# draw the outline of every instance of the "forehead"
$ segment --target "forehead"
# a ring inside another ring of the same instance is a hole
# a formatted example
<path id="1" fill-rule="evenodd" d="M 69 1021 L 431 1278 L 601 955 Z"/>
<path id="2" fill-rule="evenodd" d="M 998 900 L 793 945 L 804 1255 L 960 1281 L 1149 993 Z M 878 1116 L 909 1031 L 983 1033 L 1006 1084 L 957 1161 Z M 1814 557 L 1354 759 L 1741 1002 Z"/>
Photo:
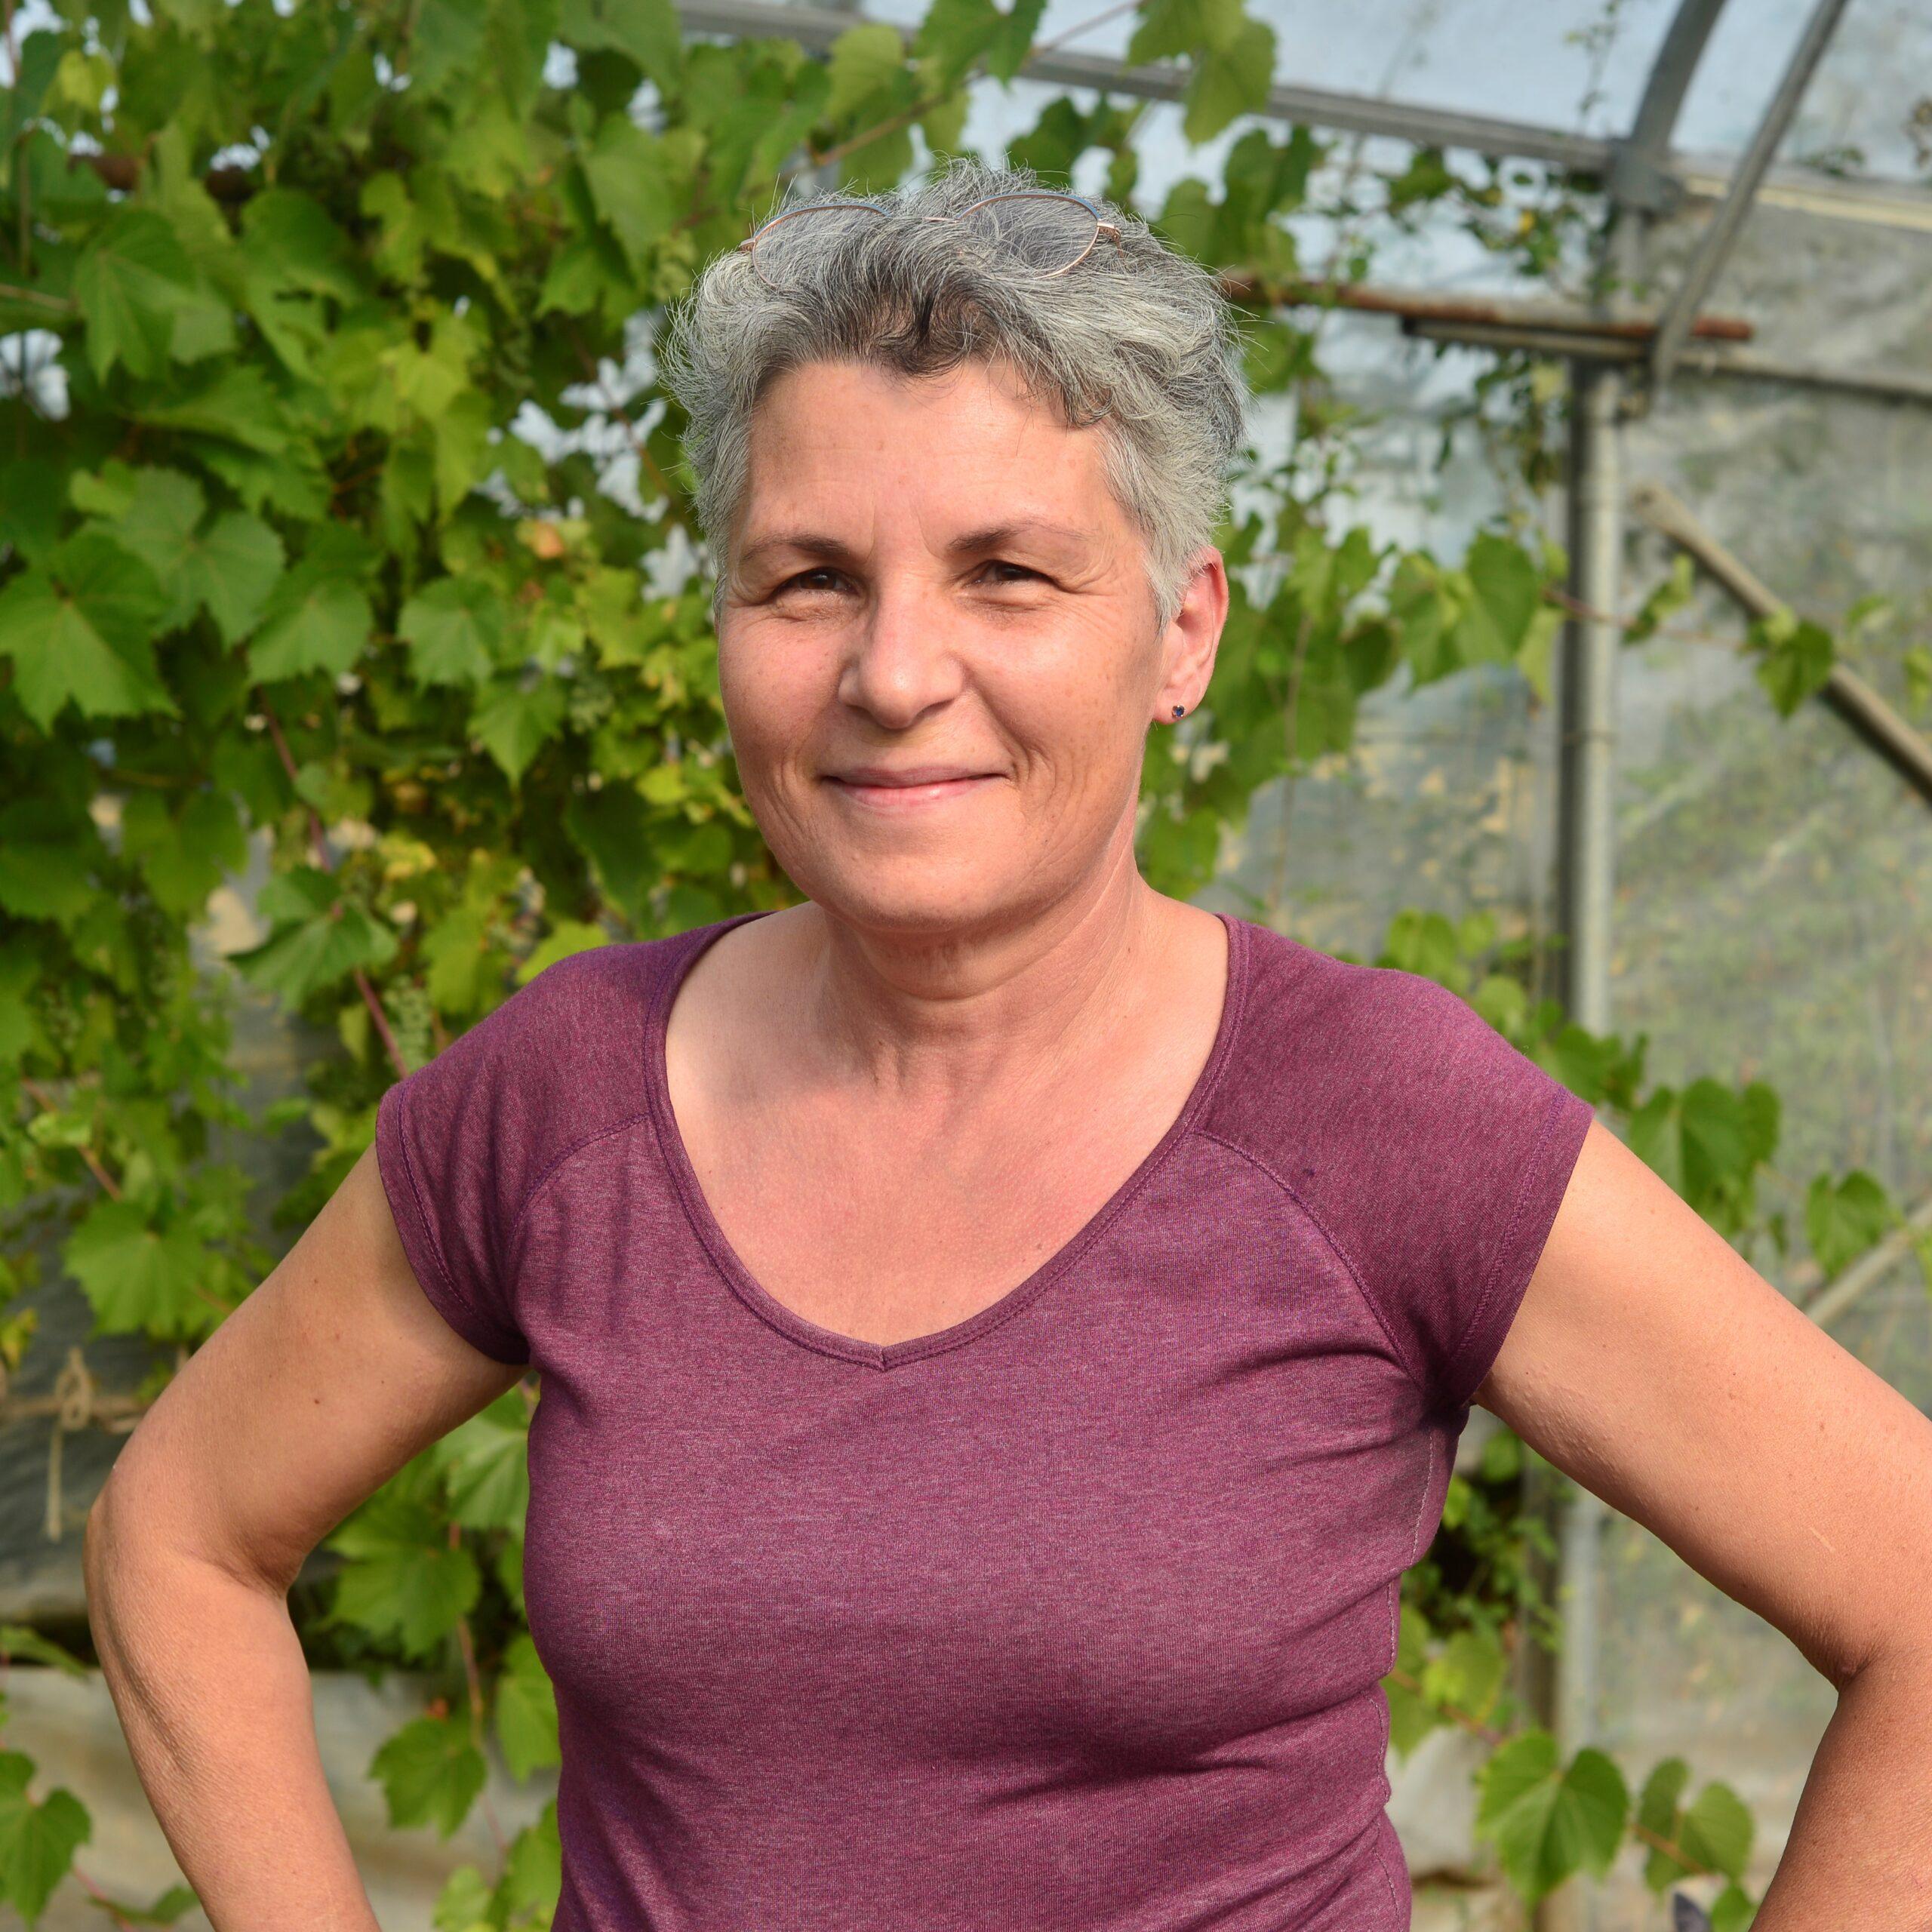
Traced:
<path id="1" fill-rule="evenodd" d="M 936 375 L 909 377 L 870 365 L 841 361 L 812 363 L 782 373 L 761 396 L 752 422 L 747 486 L 740 525 L 743 557 L 782 530 L 848 525 L 872 528 L 884 519 L 912 518 L 949 543 L 965 532 L 1028 528 L 1042 541 L 1069 543 L 1113 532 L 1121 518 L 1104 474 L 1104 451 L 1097 428 L 1069 429 L 1050 403 L 1028 397 L 1010 371 L 980 361 Z"/>

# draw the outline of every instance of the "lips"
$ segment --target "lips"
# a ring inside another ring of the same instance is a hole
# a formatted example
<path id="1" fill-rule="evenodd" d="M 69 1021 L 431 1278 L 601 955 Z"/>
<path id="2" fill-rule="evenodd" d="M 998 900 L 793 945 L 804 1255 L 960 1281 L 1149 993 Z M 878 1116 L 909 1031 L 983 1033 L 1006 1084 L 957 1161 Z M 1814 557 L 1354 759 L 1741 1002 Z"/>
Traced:
<path id="1" fill-rule="evenodd" d="M 863 766 L 831 775 L 840 782 L 869 787 L 895 786 L 917 786 L 990 775 L 971 768 L 950 765 L 933 764 L 900 768 Z"/>
<path id="2" fill-rule="evenodd" d="M 889 771 L 879 768 L 860 768 L 846 774 L 828 774 L 828 781 L 840 794 L 871 808 L 901 811 L 922 808 L 967 796 L 995 780 L 998 774 L 971 771 L 961 768 L 934 766 Z"/>

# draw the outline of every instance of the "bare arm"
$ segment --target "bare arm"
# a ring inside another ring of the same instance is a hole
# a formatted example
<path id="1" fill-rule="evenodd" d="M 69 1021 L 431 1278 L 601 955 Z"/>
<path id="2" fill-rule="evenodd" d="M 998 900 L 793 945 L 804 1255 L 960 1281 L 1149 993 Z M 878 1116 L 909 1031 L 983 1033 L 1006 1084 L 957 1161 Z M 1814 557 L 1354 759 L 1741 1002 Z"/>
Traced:
<path id="1" fill-rule="evenodd" d="M 1752 1932 L 1852 1932 L 1855 1927 L 1932 1927 L 1932 1420 L 1810 1321 L 1604 1127 L 1593 1124 L 1517 1319 L 1476 1398 L 1573 1478 L 1657 1535 L 1701 1574 L 1780 1629 L 1839 1692 L 1839 1703 L 1814 1758 L 1785 1851 Z"/>
<path id="2" fill-rule="evenodd" d="M 85 1564 L 91 1626 L 138 1773 L 164 1832 L 217 1932 L 380 1932 L 324 1777 L 313 1724 L 310 1681 L 285 1598 L 303 1560 L 325 1535 L 415 1454 L 512 1386 L 522 1372 L 481 1354 L 456 1334 L 423 1295 L 398 1238 L 371 1149 L 363 1155 L 285 1259 L 186 1364 L 130 1436 L 87 1521 Z"/>

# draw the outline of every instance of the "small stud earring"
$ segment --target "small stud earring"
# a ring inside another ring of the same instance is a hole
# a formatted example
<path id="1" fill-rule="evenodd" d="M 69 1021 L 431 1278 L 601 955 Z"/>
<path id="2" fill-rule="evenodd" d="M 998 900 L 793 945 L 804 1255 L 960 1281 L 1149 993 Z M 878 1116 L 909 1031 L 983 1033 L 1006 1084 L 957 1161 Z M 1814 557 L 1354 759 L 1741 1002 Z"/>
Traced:
<path id="1" fill-rule="evenodd" d="M 1173 708 L 1173 715 L 1177 718 L 1184 714 L 1185 706 L 1180 704 L 1175 704 Z"/>

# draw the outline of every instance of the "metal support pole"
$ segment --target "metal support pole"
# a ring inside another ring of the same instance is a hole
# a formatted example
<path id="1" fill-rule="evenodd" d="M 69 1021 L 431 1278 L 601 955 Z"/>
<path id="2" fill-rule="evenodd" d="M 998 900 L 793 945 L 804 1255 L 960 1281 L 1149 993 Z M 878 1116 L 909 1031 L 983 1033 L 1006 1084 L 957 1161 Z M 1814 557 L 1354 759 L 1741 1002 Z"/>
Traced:
<path id="1" fill-rule="evenodd" d="M 1690 324 L 1734 244 L 1760 184 L 1849 1 L 1818 0 L 1774 96 L 1731 181 L 1726 198 L 1705 230 L 1661 321 L 1653 350 L 1651 378 L 1653 390 L 1660 393 L 1668 382 L 1688 336 Z"/>
<path id="2" fill-rule="evenodd" d="M 1614 873 L 1617 678 L 1622 635 L 1611 617 L 1617 612 L 1624 521 L 1620 451 L 1624 371 L 1614 364 L 1580 358 L 1572 361 L 1567 506 L 1570 592 L 1577 607 L 1603 617 L 1572 616 L 1564 629 L 1559 675 L 1558 921 L 1564 943 L 1557 960 L 1558 988 L 1571 1017 L 1594 1032 L 1608 1029 Z M 1559 1552 L 1554 1576 L 1542 1573 L 1562 1626 L 1561 1652 L 1553 1659 L 1533 1645 L 1523 1652 L 1524 1689 L 1536 1718 L 1554 1733 L 1564 1761 L 1596 1735 L 1600 1543 L 1606 1512 L 1599 1498 L 1578 1485 L 1560 1513 L 1554 1509 L 1555 1472 L 1531 1466 L 1524 1507 L 1555 1522 Z M 1534 1918 L 1537 1932 L 1595 1932 L 1592 1897 L 1578 1881 L 1541 1901 Z"/>
<path id="3" fill-rule="evenodd" d="M 1577 602 L 1601 617 L 1571 617 L 1564 632 L 1559 834 L 1563 877 L 1559 914 L 1567 943 L 1561 971 L 1565 1004 L 1571 1017 L 1592 1031 L 1607 1027 L 1611 1020 L 1608 979 L 1614 883 L 1616 705 L 1620 631 L 1613 622 L 1620 599 L 1623 502 L 1620 457 L 1622 371 L 1608 362 L 1574 361 L 1569 502 L 1570 592 Z"/>
<path id="4" fill-rule="evenodd" d="M 1683 103 L 1725 0 L 1681 0 L 1653 64 L 1629 135 L 1617 145 L 1609 182 L 1611 198 L 1620 208 L 1665 213 L 1681 195 L 1681 187 L 1668 171 L 1672 139 Z"/>

